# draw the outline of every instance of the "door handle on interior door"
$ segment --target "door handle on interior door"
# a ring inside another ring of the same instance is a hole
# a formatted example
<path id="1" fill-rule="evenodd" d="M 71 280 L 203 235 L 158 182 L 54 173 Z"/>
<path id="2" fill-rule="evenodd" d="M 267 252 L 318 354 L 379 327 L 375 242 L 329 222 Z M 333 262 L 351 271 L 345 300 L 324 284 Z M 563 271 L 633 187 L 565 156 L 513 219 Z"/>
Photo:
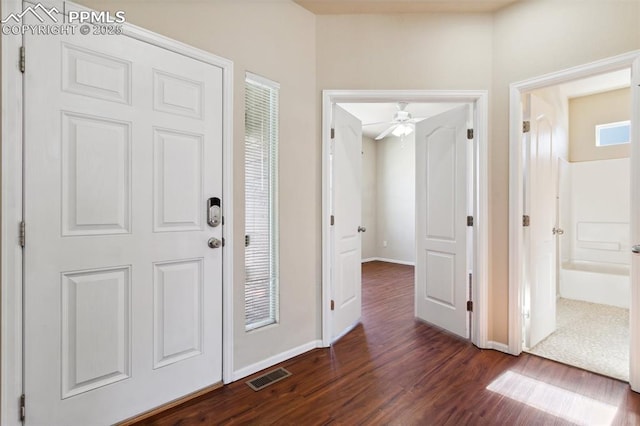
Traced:
<path id="1" fill-rule="evenodd" d="M 366 232 L 366 228 L 362 226 L 358 226 L 358 232 Z"/>
<path id="2" fill-rule="evenodd" d="M 633 245 L 631 249 L 634 254 L 640 254 L 640 245 Z"/>
<path id="3" fill-rule="evenodd" d="M 553 235 L 562 235 L 564 234 L 564 230 L 563 229 L 554 227 L 552 231 L 553 233 Z"/>

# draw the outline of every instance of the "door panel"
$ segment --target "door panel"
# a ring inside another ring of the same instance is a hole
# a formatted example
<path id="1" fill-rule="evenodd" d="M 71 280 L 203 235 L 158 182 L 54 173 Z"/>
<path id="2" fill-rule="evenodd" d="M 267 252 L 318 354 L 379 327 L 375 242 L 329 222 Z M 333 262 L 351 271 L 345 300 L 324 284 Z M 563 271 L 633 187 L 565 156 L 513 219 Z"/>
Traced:
<path id="1" fill-rule="evenodd" d="M 531 123 L 529 135 L 529 153 L 528 186 L 530 225 L 528 230 L 529 244 L 529 269 L 528 283 L 530 304 L 529 309 L 530 314 L 529 327 L 525 344 L 530 349 L 556 329 L 556 301 L 557 297 L 556 284 L 556 238 L 552 232 L 557 223 L 557 182 L 558 170 L 557 149 L 554 134 L 555 119 L 553 107 L 537 96 L 531 94 L 530 99 Z"/>
<path id="2" fill-rule="evenodd" d="M 466 303 L 468 299 L 467 274 L 467 175 L 467 155 L 468 145 L 466 124 L 468 106 L 462 106 L 416 124 L 416 316 L 421 319 L 465 338 L 469 337 Z"/>
<path id="3" fill-rule="evenodd" d="M 50 37 L 25 35 L 27 62 L 25 77 L 25 220 L 29 234 L 25 250 L 25 392 L 30 403 L 25 424 L 111 424 L 221 381 L 222 361 L 222 251 L 208 248 L 207 239 L 222 236 L 222 228 L 206 226 L 206 198 L 222 196 L 222 69 L 125 36 L 76 35 Z"/>
<path id="4" fill-rule="evenodd" d="M 333 142 L 332 168 L 333 210 L 335 221 L 333 228 L 333 250 L 334 262 L 332 296 L 334 303 L 332 327 L 332 341 L 338 338 L 360 321 L 361 314 L 361 237 L 358 231 L 361 221 L 362 163 L 362 125 L 359 120 L 338 106 L 334 106 L 333 114 L 335 134 Z"/>

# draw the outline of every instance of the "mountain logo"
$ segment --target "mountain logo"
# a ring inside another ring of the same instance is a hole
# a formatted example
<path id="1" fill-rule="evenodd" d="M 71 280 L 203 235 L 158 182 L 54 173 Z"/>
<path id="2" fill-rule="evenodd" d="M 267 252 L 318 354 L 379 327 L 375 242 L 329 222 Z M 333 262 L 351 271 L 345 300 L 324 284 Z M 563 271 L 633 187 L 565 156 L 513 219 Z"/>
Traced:
<path id="1" fill-rule="evenodd" d="M 59 22 L 55 15 L 61 12 L 54 7 L 48 9 L 39 3 L 34 6 L 30 6 L 28 7 L 18 14 L 12 13 L 4 19 L 0 21 L 3 24 L 5 24 L 12 20 L 16 23 L 20 23 L 23 17 L 29 13 L 36 17 L 41 23 L 45 23 L 45 19 L 43 15 L 47 16 L 55 23 Z"/>

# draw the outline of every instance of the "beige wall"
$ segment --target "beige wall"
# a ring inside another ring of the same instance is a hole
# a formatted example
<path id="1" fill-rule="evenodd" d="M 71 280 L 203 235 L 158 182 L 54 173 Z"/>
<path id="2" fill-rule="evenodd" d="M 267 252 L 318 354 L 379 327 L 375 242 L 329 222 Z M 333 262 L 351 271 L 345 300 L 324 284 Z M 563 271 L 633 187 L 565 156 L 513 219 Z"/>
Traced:
<path id="1" fill-rule="evenodd" d="M 318 339 L 320 335 L 321 242 L 320 237 L 320 148 L 317 142 L 318 129 L 316 119 L 318 100 L 315 91 L 316 72 L 315 37 L 315 15 L 288 1 L 225 0 L 207 1 L 124 1 L 80 0 L 83 4 L 102 10 L 125 10 L 127 21 L 234 61 L 234 215 L 233 222 L 235 238 L 234 299 L 234 366 L 236 370 Z M 280 240 L 280 324 L 248 333 L 244 332 L 244 243 L 244 149 L 244 77 L 247 70 L 281 83 L 280 102 L 279 188 Z"/>
<path id="2" fill-rule="evenodd" d="M 491 82 L 491 30 L 492 16 L 483 14 L 444 14 L 424 15 L 317 15 L 317 77 L 319 90 L 328 89 L 489 89 Z"/>
<path id="3" fill-rule="evenodd" d="M 317 72 L 318 90 L 329 89 L 489 89 L 491 107 L 489 163 L 490 247 L 489 284 L 489 339 L 503 343 L 508 342 L 508 116 L 509 112 L 508 89 L 511 83 L 640 48 L 640 2 L 621 0 L 585 0 L 580 2 L 548 0 L 529 1 L 525 0 L 493 14 L 369 15 L 317 16 Z"/>
<path id="4" fill-rule="evenodd" d="M 598 147 L 595 138 L 595 125 L 629 120 L 631 115 L 631 93 L 629 88 L 617 90 L 588 96 L 574 98 L 569 101 L 570 146 L 569 159 L 572 162 L 625 158 L 630 156 L 630 144 Z"/>
<path id="5" fill-rule="evenodd" d="M 377 187 L 377 226 L 376 257 L 403 262 L 415 263 L 415 133 L 401 139 L 393 136 L 385 138 L 377 142 L 377 168 L 378 172 Z M 383 241 L 387 243 L 385 248 Z"/>
<path id="6" fill-rule="evenodd" d="M 376 257 L 377 225 L 376 203 L 377 197 L 377 156 L 376 141 L 369 137 L 363 135 L 362 142 L 362 221 L 362 225 L 366 227 L 366 232 L 362 234 L 361 244 L 362 250 L 362 260 Z"/>

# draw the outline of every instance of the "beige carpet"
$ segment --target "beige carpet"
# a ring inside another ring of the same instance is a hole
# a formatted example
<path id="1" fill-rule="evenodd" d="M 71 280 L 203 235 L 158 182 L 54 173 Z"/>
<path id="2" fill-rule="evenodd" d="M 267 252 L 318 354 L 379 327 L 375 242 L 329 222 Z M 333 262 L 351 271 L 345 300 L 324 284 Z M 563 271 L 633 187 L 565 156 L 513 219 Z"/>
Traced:
<path id="1" fill-rule="evenodd" d="M 561 298 L 557 304 L 557 330 L 529 351 L 530 353 L 625 381 L 629 381 L 629 310 L 621 308 Z"/>

